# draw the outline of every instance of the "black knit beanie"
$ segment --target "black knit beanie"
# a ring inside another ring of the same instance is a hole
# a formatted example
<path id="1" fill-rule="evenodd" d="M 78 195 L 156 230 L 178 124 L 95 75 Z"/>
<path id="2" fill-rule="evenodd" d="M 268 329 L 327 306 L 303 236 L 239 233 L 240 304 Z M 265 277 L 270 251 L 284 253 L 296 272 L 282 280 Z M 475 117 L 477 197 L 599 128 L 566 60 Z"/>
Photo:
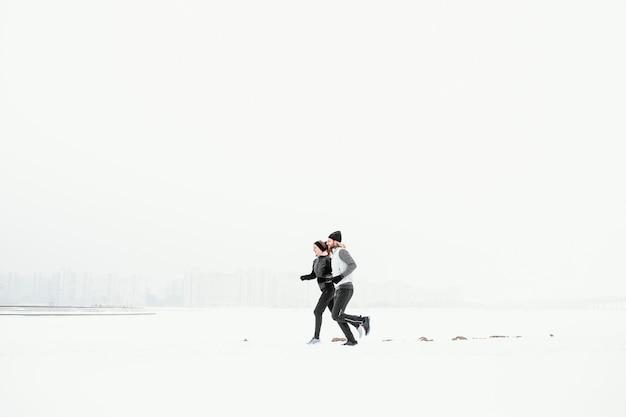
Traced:
<path id="1" fill-rule="evenodd" d="M 337 231 L 333 232 L 327 237 L 338 242 L 341 242 L 342 240 L 341 232 L 340 231 Z"/>

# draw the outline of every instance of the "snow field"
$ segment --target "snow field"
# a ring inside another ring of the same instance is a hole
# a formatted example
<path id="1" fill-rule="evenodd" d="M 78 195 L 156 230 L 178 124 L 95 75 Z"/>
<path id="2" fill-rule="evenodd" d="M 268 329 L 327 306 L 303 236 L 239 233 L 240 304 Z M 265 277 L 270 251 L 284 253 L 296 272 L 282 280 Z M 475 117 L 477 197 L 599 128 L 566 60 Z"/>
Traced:
<path id="1" fill-rule="evenodd" d="M 445 416 L 456 414 L 487 416 L 626 416 L 626 335 L 624 311 L 546 311 L 457 309 L 373 309 L 353 312 L 372 316 L 372 333 L 353 348 L 331 342 L 331 338 L 343 336 L 326 311 L 319 345 L 306 345 L 313 333 L 313 309 L 214 308 L 199 310 L 155 310 L 155 315 L 43 317 L 0 316 L 0 415 L 9 417 L 64 416 L 172 416 L 241 415 L 261 412 L 279 416 L 311 416 L 329 413 L 344 415 L 414 415 Z M 433 340 L 427 343 L 418 339 L 423 336 Z M 463 335 L 467 340 L 450 340 Z"/>

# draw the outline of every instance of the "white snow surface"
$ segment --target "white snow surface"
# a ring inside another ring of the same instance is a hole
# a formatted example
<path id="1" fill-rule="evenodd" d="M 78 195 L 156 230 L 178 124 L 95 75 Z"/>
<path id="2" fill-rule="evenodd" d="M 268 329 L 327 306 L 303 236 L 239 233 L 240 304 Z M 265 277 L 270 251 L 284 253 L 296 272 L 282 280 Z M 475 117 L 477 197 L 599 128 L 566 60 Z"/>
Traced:
<path id="1" fill-rule="evenodd" d="M 216 308 L 196 310 L 157 309 L 148 315 L 89 315 L 43 316 L 0 315 L 0 417 L 79 416 L 236 416 L 261 414 L 271 416 L 448 416 L 460 414 L 474 416 L 626 416 L 626 311 L 451 309 L 372 309 L 350 313 L 371 315 L 372 331 L 353 348 L 331 340 L 343 334 L 325 311 L 320 345 L 306 345 L 314 333 L 312 309 Z M 460 335 L 468 340 L 451 340 Z M 433 341 L 419 341 L 422 336 Z"/>

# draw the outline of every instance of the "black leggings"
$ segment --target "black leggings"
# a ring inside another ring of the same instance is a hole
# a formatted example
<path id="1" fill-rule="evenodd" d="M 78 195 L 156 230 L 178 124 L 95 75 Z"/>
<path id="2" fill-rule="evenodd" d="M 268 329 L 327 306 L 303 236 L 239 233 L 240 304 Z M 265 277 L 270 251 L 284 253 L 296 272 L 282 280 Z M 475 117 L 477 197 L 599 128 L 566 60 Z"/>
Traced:
<path id="1" fill-rule="evenodd" d="M 352 283 L 347 283 L 336 288 L 334 304 L 332 311 L 332 317 L 338 324 L 348 341 L 354 342 L 355 339 L 350 329 L 348 324 L 351 324 L 358 328 L 359 325 L 363 322 L 363 318 L 361 316 L 349 315 L 345 313 L 346 308 L 353 295 L 354 290 Z"/>
<path id="2" fill-rule="evenodd" d="M 314 310 L 315 320 L 315 327 L 314 338 L 320 339 L 320 333 L 322 322 L 322 316 L 327 306 L 330 312 L 334 311 L 333 310 L 335 290 L 334 287 L 323 289 L 316 306 Z"/>

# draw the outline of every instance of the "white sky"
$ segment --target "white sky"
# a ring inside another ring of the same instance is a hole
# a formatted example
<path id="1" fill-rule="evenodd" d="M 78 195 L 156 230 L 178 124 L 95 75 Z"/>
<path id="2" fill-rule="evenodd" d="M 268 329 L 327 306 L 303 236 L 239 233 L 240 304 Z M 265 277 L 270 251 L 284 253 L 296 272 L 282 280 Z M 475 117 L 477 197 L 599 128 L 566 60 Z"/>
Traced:
<path id="1" fill-rule="evenodd" d="M 310 268 L 312 242 L 340 228 L 364 279 L 385 281 L 404 280 L 430 288 L 459 287 L 472 299 L 626 294 L 626 172 L 624 151 L 626 102 L 626 5 L 617 1 L 340 2 L 240 1 L 19 1 L 0 3 L 0 271 L 45 272 L 58 270 L 132 272 L 156 278 L 179 277 L 190 268 L 205 270 L 268 269 L 306 273 Z"/>

